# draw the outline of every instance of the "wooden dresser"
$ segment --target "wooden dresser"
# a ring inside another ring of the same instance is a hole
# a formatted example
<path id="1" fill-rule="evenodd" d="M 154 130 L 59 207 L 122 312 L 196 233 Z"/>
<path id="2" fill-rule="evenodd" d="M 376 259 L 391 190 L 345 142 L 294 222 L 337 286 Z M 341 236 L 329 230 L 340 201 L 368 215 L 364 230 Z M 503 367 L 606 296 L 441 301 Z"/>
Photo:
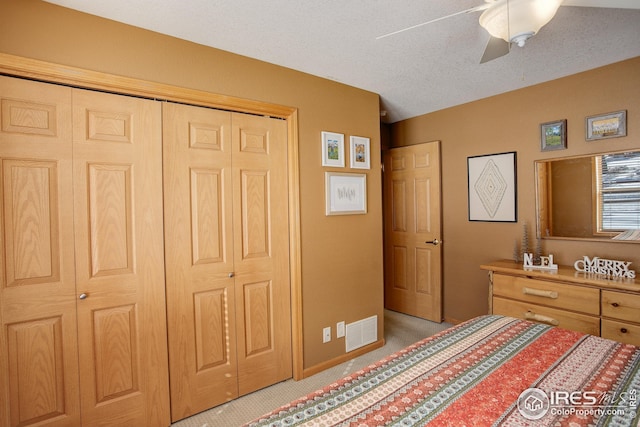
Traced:
<path id="1" fill-rule="evenodd" d="M 481 268 L 489 271 L 490 282 L 489 303 L 489 312 L 525 319 L 586 333 L 640 346 L 640 279 L 610 278 L 598 275 L 578 272 L 571 266 L 559 266 L 557 271 L 531 270 L 523 268 L 521 263 L 505 260 L 482 265 Z"/>

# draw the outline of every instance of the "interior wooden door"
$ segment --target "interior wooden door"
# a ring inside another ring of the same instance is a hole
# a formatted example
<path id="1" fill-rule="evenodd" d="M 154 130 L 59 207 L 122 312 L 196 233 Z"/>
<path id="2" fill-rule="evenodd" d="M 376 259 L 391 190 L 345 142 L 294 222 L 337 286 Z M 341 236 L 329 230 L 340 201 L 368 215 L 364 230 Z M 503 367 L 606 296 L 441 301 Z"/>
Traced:
<path id="1" fill-rule="evenodd" d="M 238 397 L 234 307 L 232 186 L 231 171 L 231 116 L 229 112 L 171 103 L 163 105 L 164 135 L 164 164 L 166 275 L 172 421 L 175 421 Z"/>
<path id="2" fill-rule="evenodd" d="M 79 405 L 73 224 L 71 117 L 71 89 L 0 76 L 0 172 L 1 176 L 0 225 L 0 426 L 28 426 L 32 425 L 75 426 L 80 425 L 80 409 Z"/>
<path id="3" fill-rule="evenodd" d="M 234 262 L 236 309 L 239 395 L 245 394 L 286 379 L 292 376 L 290 284 L 289 273 L 289 235 L 287 177 L 287 130 L 285 121 L 266 117 L 234 113 L 232 118 L 234 239 Z"/>
<path id="4" fill-rule="evenodd" d="M 439 141 L 392 149 L 385 153 L 384 166 L 385 254 L 385 308 L 438 322 L 442 322 L 441 295 L 441 260 L 442 256 L 440 174 L 440 162 Z"/>
<path id="5" fill-rule="evenodd" d="M 164 163 L 166 268 L 172 417 L 175 421 L 292 376 L 290 293 L 289 283 L 286 121 L 197 107 L 167 103 L 164 107 Z"/>
<path id="6" fill-rule="evenodd" d="M 73 89 L 73 165 L 78 330 L 82 424 L 87 425 L 126 425 L 165 426 L 169 424 L 169 402 L 163 250 L 161 103 L 142 99 Z"/>

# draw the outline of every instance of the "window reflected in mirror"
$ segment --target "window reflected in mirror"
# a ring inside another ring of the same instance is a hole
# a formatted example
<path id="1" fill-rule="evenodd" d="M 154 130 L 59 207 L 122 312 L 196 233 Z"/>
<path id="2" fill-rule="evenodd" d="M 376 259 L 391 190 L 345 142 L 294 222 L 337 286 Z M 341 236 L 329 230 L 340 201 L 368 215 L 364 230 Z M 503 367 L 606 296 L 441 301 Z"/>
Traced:
<path id="1" fill-rule="evenodd" d="M 595 157 L 595 174 L 597 233 L 621 232 L 628 230 L 640 229 L 640 152 L 608 154 Z"/>

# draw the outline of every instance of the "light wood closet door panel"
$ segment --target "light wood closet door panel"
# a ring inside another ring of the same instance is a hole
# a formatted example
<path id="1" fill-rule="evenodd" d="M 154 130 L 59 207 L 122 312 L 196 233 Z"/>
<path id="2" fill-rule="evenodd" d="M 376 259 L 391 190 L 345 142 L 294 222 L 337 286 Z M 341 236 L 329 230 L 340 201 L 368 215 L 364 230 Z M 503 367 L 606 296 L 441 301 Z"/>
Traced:
<path id="1" fill-rule="evenodd" d="M 196 107 L 167 103 L 163 107 L 164 135 L 164 171 L 166 272 L 172 420 L 177 420 L 238 397 L 234 307 L 235 301 L 233 273 L 233 234 L 231 162 L 231 113 Z"/>
<path id="2" fill-rule="evenodd" d="M 163 250 L 161 114 L 160 102 L 73 89 L 74 195 L 77 293 L 87 295 L 78 301 L 78 327 L 82 416 L 84 425 L 165 425 L 169 424 L 168 377 Z"/>
<path id="3" fill-rule="evenodd" d="M 164 139 L 165 239 L 172 417 L 174 421 L 220 404 L 244 394 L 292 377 L 288 240 L 286 121 L 167 103 L 164 107 Z"/>
<path id="4" fill-rule="evenodd" d="M 0 320 L 0 426 L 27 426 L 31 425 L 76 426 L 80 424 L 76 327 L 76 305 L 74 268 L 71 119 L 71 89 L 0 76 L 0 174 L 1 178 L 0 217 Z"/>
<path id="5" fill-rule="evenodd" d="M 286 121 L 235 113 L 232 116 L 233 131 L 234 229 L 234 247 L 236 306 L 239 394 L 245 394 L 291 377 L 292 373 L 291 350 L 291 326 L 288 241 L 287 150 Z"/>

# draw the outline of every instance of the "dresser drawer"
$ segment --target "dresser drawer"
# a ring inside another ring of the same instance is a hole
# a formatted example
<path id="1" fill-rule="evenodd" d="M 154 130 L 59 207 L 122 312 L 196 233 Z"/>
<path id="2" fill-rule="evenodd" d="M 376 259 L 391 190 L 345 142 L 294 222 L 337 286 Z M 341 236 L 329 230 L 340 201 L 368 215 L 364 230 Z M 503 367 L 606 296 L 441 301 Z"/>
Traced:
<path id="1" fill-rule="evenodd" d="M 597 316 L 600 314 L 600 291 L 596 288 L 592 288 L 521 277 L 498 274 L 493 274 L 493 295 L 509 298 L 532 303 L 590 314 Z"/>
<path id="2" fill-rule="evenodd" d="M 602 290 L 602 316 L 622 320 L 640 323 L 640 295 L 606 290 Z"/>
<path id="3" fill-rule="evenodd" d="M 600 318 L 583 314 L 575 313 L 520 301 L 510 300 L 498 297 L 493 297 L 493 313 L 518 318 L 535 321 L 537 322 L 594 335 L 600 335 Z"/>
<path id="4" fill-rule="evenodd" d="M 640 326 L 607 319 L 602 319 L 601 332 L 602 337 L 625 343 L 632 344 L 636 346 L 640 346 Z"/>

